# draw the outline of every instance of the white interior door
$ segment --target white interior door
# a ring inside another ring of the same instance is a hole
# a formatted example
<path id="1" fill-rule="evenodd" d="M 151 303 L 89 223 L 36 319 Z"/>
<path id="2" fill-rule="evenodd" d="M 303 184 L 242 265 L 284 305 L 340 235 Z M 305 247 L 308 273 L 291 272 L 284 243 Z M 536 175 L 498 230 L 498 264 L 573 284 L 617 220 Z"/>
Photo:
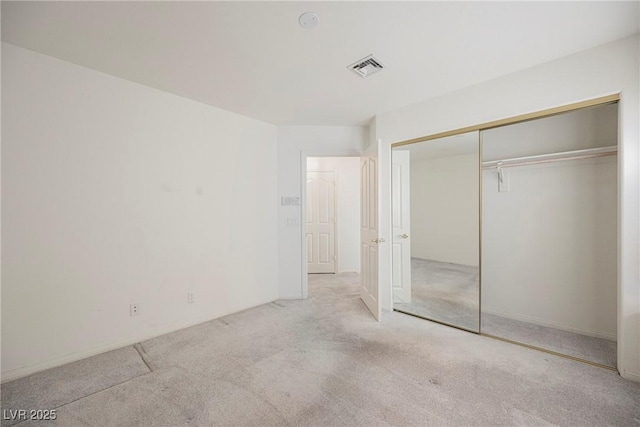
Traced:
<path id="1" fill-rule="evenodd" d="M 392 258 L 393 262 L 392 271 L 393 301 L 401 303 L 411 303 L 411 262 L 410 219 L 410 150 L 395 150 L 392 155 L 392 177 L 391 181 L 392 189 Z"/>
<path id="2" fill-rule="evenodd" d="M 385 241 L 378 234 L 379 229 L 378 218 L 378 167 L 377 144 L 361 159 L 361 266 L 362 282 L 360 294 L 361 298 L 377 320 L 381 318 L 381 309 L 378 276 L 378 270 L 379 256 L 378 245 Z"/>
<path id="3" fill-rule="evenodd" d="M 306 236 L 307 252 L 307 273 L 335 273 L 335 173 L 331 171 L 308 171 L 307 176 Z"/>

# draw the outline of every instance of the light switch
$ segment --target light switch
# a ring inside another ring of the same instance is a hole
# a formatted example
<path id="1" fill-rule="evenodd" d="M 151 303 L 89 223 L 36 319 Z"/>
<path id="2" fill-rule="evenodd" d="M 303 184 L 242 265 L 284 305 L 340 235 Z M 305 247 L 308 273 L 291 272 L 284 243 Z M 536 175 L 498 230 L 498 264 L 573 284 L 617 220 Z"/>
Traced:
<path id="1" fill-rule="evenodd" d="M 299 206 L 300 204 L 300 197 L 294 196 L 286 196 L 281 197 L 281 205 L 284 206 Z"/>

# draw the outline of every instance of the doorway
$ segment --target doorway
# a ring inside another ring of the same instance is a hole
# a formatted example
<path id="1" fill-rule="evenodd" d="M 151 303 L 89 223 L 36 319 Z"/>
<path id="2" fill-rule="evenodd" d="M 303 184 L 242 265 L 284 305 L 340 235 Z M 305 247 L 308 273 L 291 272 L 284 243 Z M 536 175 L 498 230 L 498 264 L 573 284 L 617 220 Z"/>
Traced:
<path id="1" fill-rule="evenodd" d="M 359 273 L 360 267 L 359 239 L 360 217 L 360 200 L 359 157 L 307 157 L 306 162 L 307 167 L 304 205 L 305 209 L 304 222 L 304 242 L 306 253 L 307 274 L 322 274 Z"/>

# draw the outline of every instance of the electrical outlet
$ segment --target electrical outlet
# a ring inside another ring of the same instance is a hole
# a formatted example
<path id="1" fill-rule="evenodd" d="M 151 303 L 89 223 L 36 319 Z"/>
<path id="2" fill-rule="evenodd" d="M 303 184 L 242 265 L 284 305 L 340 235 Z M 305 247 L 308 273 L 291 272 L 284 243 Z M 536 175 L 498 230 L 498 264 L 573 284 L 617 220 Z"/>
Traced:
<path id="1" fill-rule="evenodd" d="M 195 301 L 195 292 L 193 291 L 189 291 L 188 294 L 188 303 L 194 303 Z"/>
<path id="2" fill-rule="evenodd" d="M 139 308 L 138 304 L 131 304 L 130 307 L 130 316 L 137 316 L 139 313 Z"/>

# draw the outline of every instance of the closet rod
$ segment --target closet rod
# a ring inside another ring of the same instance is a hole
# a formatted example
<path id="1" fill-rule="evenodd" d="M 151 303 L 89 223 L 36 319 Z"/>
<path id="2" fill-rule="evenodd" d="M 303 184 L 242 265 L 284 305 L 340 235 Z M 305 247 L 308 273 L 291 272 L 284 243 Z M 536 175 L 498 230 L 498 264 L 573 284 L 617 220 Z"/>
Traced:
<path id="1" fill-rule="evenodd" d="M 513 167 L 527 165 L 547 163 L 563 161 L 577 160 L 615 155 L 617 154 L 617 146 L 606 147 L 578 150 L 531 156 L 489 161 L 483 162 L 483 170 L 485 169 Z"/>

